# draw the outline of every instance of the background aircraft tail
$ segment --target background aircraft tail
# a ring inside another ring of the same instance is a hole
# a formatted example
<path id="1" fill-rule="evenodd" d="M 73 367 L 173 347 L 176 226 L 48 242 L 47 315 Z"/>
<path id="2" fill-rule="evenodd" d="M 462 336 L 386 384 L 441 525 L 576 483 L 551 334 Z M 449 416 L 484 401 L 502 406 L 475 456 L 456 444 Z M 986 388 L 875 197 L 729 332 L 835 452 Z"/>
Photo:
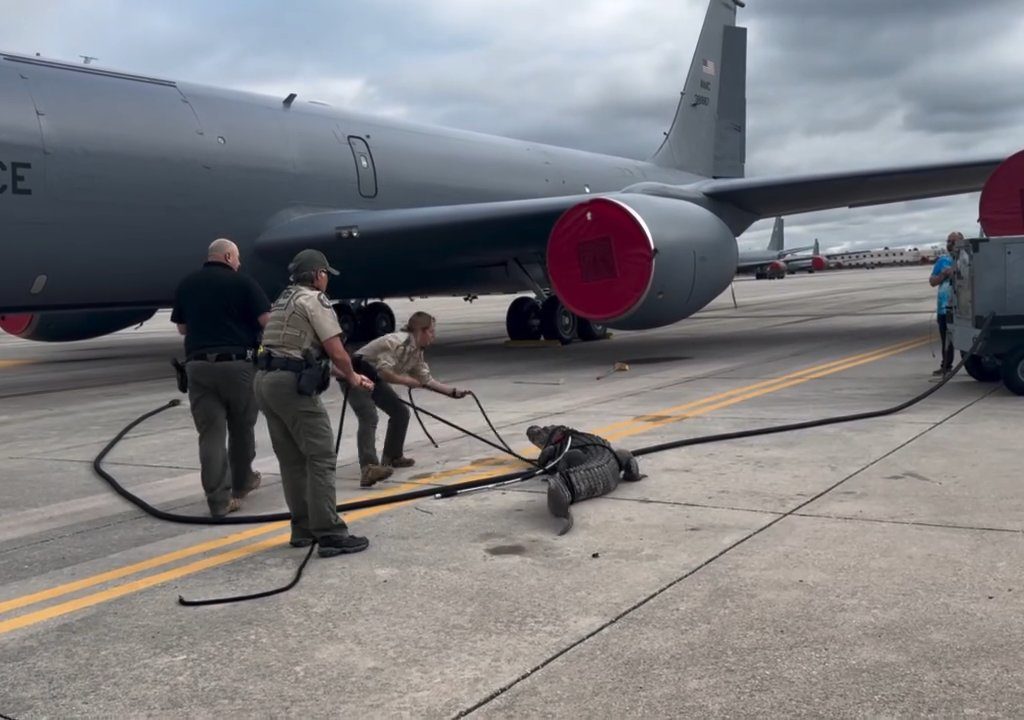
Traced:
<path id="1" fill-rule="evenodd" d="M 710 0 L 709 5 L 673 122 L 661 146 L 651 159 L 656 165 L 678 169 L 707 177 L 722 178 L 743 177 L 745 157 L 746 94 L 746 28 L 735 27 L 736 8 L 744 5 L 738 0 Z"/>
<path id="2" fill-rule="evenodd" d="M 783 218 L 780 216 L 775 219 L 772 232 L 767 250 L 778 252 L 784 250 L 784 223 Z"/>

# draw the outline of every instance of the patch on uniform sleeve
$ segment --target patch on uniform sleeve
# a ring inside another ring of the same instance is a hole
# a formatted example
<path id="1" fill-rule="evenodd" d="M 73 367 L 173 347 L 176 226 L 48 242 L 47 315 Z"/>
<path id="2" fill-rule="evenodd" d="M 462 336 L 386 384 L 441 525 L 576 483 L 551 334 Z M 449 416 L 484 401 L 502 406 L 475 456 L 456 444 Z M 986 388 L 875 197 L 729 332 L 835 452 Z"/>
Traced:
<path id="1" fill-rule="evenodd" d="M 320 292 L 317 297 L 321 305 L 326 308 L 333 310 L 333 306 L 328 298 L 325 294 Z"/>

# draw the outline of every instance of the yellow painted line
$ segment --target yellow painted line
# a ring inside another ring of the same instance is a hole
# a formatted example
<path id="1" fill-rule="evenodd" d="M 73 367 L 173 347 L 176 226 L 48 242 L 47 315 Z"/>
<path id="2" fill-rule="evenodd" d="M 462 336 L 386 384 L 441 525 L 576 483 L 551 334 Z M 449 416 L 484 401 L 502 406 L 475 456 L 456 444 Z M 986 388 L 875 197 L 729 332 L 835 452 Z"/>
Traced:
<path id="1" fill-rule="evenodd" d="M 267 526 L 263 526 L 154 557 L 150 559 L 105 572 L 86 578 L 6 601 L 0 603 L 0 613 L 6 612 L 48 600 L 153 568 L 228 545 L 272 532 L 284 526 L 286 522 L 277 522 Z"/>
<path id="2" fill-rule="evenodd" d="M 662 425 L 701 415 L 757 397 L 900 353 L 927 343 L 929 338 L 917 339 L 793 372 L 786 375 L 731 390 L 645 416 L 651 420 L 633 419 L 608 426 L 595 432 L 612 440 L 638 434 Z M 119 597 L 250 555 L 286 542 L 290 534 L 286 533 L 194 562 L 0 622 L 0 635 Z M 94 576 L 0 603 L 0 613 L 52 599 L 218 548 L 275 531 L 286 523 L 278 522 L 180 550 Z M 490 477 L 518 467 L 518 463 L 495 465 L 493 459 L 485 458 L 456 469 L 444 471 L 418 480 L 389 488 L 386 492 L 365 497 L 382 497 L 401 493 L 424 485 L 428 478 L 451 478 L 485 465 L 487 469 L 461 481 Z M 357 520 L 412 502 L 405 502 L 356 511 L 345 515 L 346 519 Z M 610 431 L 617 427 L 621 429 L 613 435 Z"/>
<path id="3" fill-rule="evenodd" d="M 30 360 L 0 360 L 0 369 L 3 369 L 31 364 L 33 362 Z"/>
<path id="4" fill-rule="evenodd" d="M 278 521 L 171 552 L 113 570 L 6 601 L 0 602 L 0 614 L 55 598 L 151 569 L 219 548 L 273 532 L 287 525 L 287 521 Z M 420 487 L 420 483 L 406 483 L 389 488 L 385 492 L 359 496 L 351 501 L 393 495 Z"/>
<path id="5" fill-rule="evenodd" d="M 674 414 L 704 405 L 712 404 L 727 398 L 747 394 L 758 389 L 769 389 L 792 379 L 808 377 L 823 377 L 819 373 L 829 374 L 837 369 L 845 369 L 851 361 L 870 361 L 885 353 L 893 354 L 907 350 L 927 342 L 928 337 L 922 337 L 867 352 L 792 372 L 782 376 L 733 389 L 642 416 L 649 418 Z M 644 423 L 648 422 L 636 417 L 617 422 L 594 431 L 594 434 L 605 436 L 615 433 L 618 429 L 633 428 L 638 422 Z"/>
<path id="6" fill-rule="evenodd" d="M 804 376 L 795 378 L 724 399 L 716 403 L 704 405 L 680 414 L 662 415 L 660 419 L 636 424 L 632 427 L 624 428 L 616 433 L 603 435 L 607 440 L 612 441 L 639 434 L 654 428 L 680 421 L 692 417 L 696 417 L 746 401 L 757 397 L 801 384 L 868 363 L 886 358 L 929 343 L 928 337 L 868 356 L 860 356 L 848 362 Z"/>
<path id="7" fill-rule="evenodd" d="M 63 602 L 0 622 L 0 635 L 33 625 L 186 576 L 231 562 L 286 543 L 290 537 L 290 531 L 254 543 L 201 559 L 197 561 L 74 599 Z M 364 509 L 345 514 L 346 520 L 360 520 L 414 502 L 410 500 L 390 505 Z M 395 494 L 411 488 L 403 485 L 388 490 L 388 494 Z M 493 472 L 479 473 L 479 478 L 488 477 Z M 278 530 L 283 523 L 275 523 L 271 530 Z"/>

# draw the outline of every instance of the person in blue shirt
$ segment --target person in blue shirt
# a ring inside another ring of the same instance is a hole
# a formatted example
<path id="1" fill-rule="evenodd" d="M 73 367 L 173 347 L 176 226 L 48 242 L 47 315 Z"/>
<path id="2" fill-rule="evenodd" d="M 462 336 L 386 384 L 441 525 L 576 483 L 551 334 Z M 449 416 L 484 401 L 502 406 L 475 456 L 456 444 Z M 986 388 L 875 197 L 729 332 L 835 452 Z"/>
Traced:
<path id="1" fill-rule="evenodd" d="M 947 236 L 946 248 L 947 252 L 938 258 L 934 264 L 929 279 L 929 284 L 933 287 L 937 287 L 937 319 L 942 349 L 941 367 L 932 373 L 938 377 L 946 374 L 951 370 L 954 350 L 951 342 L 947 342 L 947 326 L 946 309 L 952 299 L 952 278 L 955 271 L 953 253 L 957 241 L 964 239 L 962 233 L 954 231 Z"/>

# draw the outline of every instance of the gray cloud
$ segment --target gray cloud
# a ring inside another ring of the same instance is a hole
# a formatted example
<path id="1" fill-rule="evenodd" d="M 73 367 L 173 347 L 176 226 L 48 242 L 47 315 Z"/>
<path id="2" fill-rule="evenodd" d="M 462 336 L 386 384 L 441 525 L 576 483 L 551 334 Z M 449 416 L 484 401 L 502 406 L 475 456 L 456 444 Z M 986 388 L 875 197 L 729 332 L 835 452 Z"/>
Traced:
<path id="1" fill-rule="evenodd" d="M 148 0 L 144 3 L 127 0 L 5 0 L 0 48 L 76 61 L 79 54 L 99 56 L 101 64 L 175 79 L 325 100 L 341 107 L 643 159 L 655 150 L 671 119 L 707 0 L 393 0 L 306 0 L 288 5 L 268 0 Z M 1014 80 L 1024 76 L 1024 19 L 1018 18 L 1017 0 L 932 0 L 916 3 L 887 0 L 749 0 L 738 18 L 749 29 L 748 116 L 748 175 L 766 175 L 895 165 L 1011 152 L 1024 144 L 1024 86 Z M 977 198 L 965 197 L 794 216 L 787 221 L 788 243 L 805 245 L 818 236 L 824 245 L 915 244 L 943 237 L 950 228 L 975 229 Z M 744 244 L 766 243 L 771 221 L 757 224 L 743 239 Z"/>

